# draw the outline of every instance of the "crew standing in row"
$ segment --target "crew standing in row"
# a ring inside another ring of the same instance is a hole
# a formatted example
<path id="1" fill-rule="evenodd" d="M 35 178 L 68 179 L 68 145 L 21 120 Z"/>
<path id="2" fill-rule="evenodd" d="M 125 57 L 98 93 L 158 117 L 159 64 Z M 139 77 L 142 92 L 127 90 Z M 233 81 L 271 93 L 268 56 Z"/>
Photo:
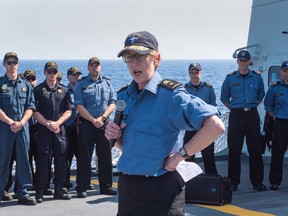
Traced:
<path id="1" fill-rule="evenodd" d="M 281 74 L 282 80 L 272 84 L 268 91 L 264 101 L 265 109 L 270 116 L 274 118 L 273 127 L 271 158 L 270 171 L 269 177 L 271 190 L 278 190 L 280 185 L 282 181 L 283 173 L 283 165 L 284 155 L 287 149 L 288 143 L 288 108 L 288 61 L 284 61 L 281 66 Z"/>
<path id="2" fill-rule="evenodd" d="M 223 83 L 221 91 L 221 101 L 230 111 L 228 130 L 228 178 L 231 180 L 233 192 L 237 190 L 240 183 L 241 167 L 241 153 L 243 146 L 244 137 L 246 137 L 247 148 L 249 153 L 250 181 L 252 184 L 254 189 L 260 191 L 266 191 L 266 186 L 262 183 L 264 175 L 264 169 L 261 146 L 260 139 L 260 118 L 256 107 L 261 103 L 265 95 L 264 88 L 264 84 L 260 73 L 250 70 L 249 66 L 251 62 L 250 57 L 250 53 L 244 49 L 238 53 L 237 60 L 238 70 L 227 75 Z"/>
<path id="3" fill-rule="evenodd" d="M 66 181 L 66 176 L 67 168 L 66 159 L 68 147 L 65 132 L 64 123 L 71 115 L 72 106 L 69 93 L 65 86 L 57 82 L 56 78 L 58 71 L 58 65 L 54 62 L 46 62 L 44 69 L 44 74 L 46 78 L 44 82 L 37 86 L 34 90 L 36 106 L 36 110 L 33 115 L 37 121 L 37 139 L 35 160 L 36 162 L 35 186 L 36 194 L 36 199 L 38 203 L 43 202 L 43 197 L 49 178 L 49 169 L 51 157 L 54 156 L 54 177 L 53 182 L 55 186 L 54 189 L 54 198 L 67 200 L 71 198 L 63 188 Z"/>
<path id="4" fill-rule="evenodd" d="M 201 65 L 198 63 L 193 63 L 189 65 L 188 72 L 190 79 L 188 83 L 184 85 L 187 92 L 202 99 L 206 103 L 216 107 L 217 106 L 216 101 L 216 97 L 214 89 L 212 85 L 206 82 L 201 81 L 202 73 Z M 201 151 L 202 157 L 204 164 L 204 169 L 206 174 L 217 174 L 217 170 L 215 161 L 214 148 L 214 143 L 213 141 L 210 145 Z M 185 144 L 198 132 L 195 130 L 191 131 L 186 131 L 184 136 L 183 143 Z M 195 159 L 195 155 L 192 156 L 192 157 L 187 160 L 189 161 L 194 161 Z"/>
<path id="5" fill-rule="evenodd" d="M 29 128 L 28 121 L 31 117 L 35 108 L 33 91 L 31 85 L 25 80 L 19 77 L 18 72 L 18 57 L 16 53 L 12 52 L 7 52 L 4 57 L 3 62 L 6 72 L 4 76 L 0 78 L 0 129 L 2 138 L 0 148 L 0 207 L 1 205 L 1 200 L 3 195 L 6 182 L 9 175 L 9 164 L 11 160 L 13 151 L 15 151 L 15 159 L 17 164 L 16 168 L 17 190 L 18 204 L 31 205 L 36 205 L 36 200 L 30 197 L 27 190 L 32 184 L 32 177 L 29 162 Z"/>
<path id="6" fill-rule="evenodd" d="M 64 185 L 64 187 L 68 189 L 72 187 L 73 185 L 70 181 L 70 171 L 72 162 L 74 155 L 77 160 L 77 150 L 79 143 L 79 136 L 78 138 L 79 130 L 77 121 L 78 117 L 78 110 L 77 112 L 75 105 L 72 110 L 72 113 L 70 117 L 65 123 L 66 132 L 68 140 L 68 144 L 67 163 L 67 170 L 66 181 Z M 67 88 L 70 95 L 71 101 L 73 105 L 75 101 L 74 96 L 74 90 L 78 80 L 79 80 L 82 74 L 78 68 L 76 67 L 72 67 L 68 69 L 67 74 L 68 83 Z"/>
<path id="7" fill-rule="evenodd" d="M 81 145 L 78 145 L 77 172 L 77 177 L 76 181 L 77 185 L 76 189 L 78 198 L 83 198 L 87 197 L 86 190 L 90 187 L 91 173 L 91 161 L 95 144 L 96 144 L 96 152 L 98 159 L 98 172 L 100 187 L 100 194 L 114 195 L 118 194 L 116 190 L 112 189 L 112 165 L 111 148 L 109 143 L 104 134 L 105 127 L 110 115 L 113 111 L 115 109 L 116 95 L 112 86 L 110 79 L 100 75 L 101 69 L 100 61 L 98 57 L 91 57 L 88 62 L 88 68 L 89 74 L 78 81 L 74 90 L 75 105 L 80 115 L 79 130 L 79 134 Z"/>

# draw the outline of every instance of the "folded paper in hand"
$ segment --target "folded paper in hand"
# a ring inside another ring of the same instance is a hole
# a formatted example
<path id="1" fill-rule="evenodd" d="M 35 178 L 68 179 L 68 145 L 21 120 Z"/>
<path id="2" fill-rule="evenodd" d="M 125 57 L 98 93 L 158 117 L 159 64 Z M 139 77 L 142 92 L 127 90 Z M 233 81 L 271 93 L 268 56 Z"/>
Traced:
<path id="1" fill-rule="evenodd" d="M 199 165 L 195 164 L 197 163 L 191 162 L 181 161 L 176 168 L 176 169 L 183 179 L 186 182 L 195 177 L 203 172 Z"/>

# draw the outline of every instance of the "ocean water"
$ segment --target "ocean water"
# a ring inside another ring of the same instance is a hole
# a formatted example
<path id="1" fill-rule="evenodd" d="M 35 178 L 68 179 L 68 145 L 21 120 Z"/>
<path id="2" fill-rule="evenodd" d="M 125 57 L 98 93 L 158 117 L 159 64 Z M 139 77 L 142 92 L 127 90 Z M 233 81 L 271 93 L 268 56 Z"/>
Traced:
<path id="1" fill-rule="evenodd" d="M 193 62 L 193 63 L 197 62 L 201 64 L 202 68 L 202 80 L 208 82 L 212 84 L 215 90 L 218 108 L 223 113 L 228 112 L 225 106 L 221 103 L 220 98 L 221 86 L 227 74 L 232 71 L 237 69 L 236 61 L 232 59 L 233 60 L 198 60 Z M 101 63 L 102 68 L 101 73 L 104 76 L 110 78 L 113 86 L 116 91 L 127 84 L 131 82 L 132 79 L 128 70 L 125 63 L 120 59 L 118 60 L 102 60 Z M 163 78 L 173 79 L 174 80 L 184 84 L 189 81 L 188 71 L 188 67 L 192 60 L 166 60 L 162 60 L 158 71 Z M 75 66 L 79 68 L 83 75 L 84 76 L 88 74 L 87 65 L 88 60 L 54 60 L 58 65 L 59 71 L 63 72 L 63 84 L 68 84 L 66 76 L 67 70 L 71 67 Z M 18 72 L 21 73 L 28 69 L 32 69 L 36 71 L 38 79 L 38 84 L 44 81 L 45 78 L 43 72 L 44 66 L 46 62 L 51 60 L 20 60 L 19 63 Z M 0 69 L 0 75 L 3 75 L 5 70 L 2 65 L 2 69 Z"/>

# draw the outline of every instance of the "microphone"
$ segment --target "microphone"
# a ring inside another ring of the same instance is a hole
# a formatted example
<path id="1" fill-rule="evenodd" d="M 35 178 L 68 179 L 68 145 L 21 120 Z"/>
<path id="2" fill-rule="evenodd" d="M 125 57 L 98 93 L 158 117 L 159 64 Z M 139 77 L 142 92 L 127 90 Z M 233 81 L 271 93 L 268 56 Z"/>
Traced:
<path id="1" fill-rule="evenodd" d="M 125 101 L 121 100 L 120 100 L 116 102 L 116 110 L 114 118 L 114 123 L 115 123 L 119 126 L 120 126 L 122 117 L 123 115 L 124 110 L 126 106 L 126 105 Z M 110 139 L 110 144 L 112 148 L 115 145 L 116 141 L 116 139 L 112 139 L 111 141 Z"/>

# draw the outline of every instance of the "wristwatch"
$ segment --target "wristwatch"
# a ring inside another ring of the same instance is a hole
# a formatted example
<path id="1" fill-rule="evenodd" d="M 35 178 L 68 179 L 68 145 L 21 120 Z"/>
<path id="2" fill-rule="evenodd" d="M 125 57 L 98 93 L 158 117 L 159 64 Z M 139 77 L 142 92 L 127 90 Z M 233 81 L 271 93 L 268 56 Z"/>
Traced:
<path id="1" fill-rule="evenodd" d="M 186 152 L 185 148 L 183 147 L 181 147 L 178 151 L 178 152 L 180 155 L 182 157 L 186 159 L 188 159 L 190 157 Z"/>

